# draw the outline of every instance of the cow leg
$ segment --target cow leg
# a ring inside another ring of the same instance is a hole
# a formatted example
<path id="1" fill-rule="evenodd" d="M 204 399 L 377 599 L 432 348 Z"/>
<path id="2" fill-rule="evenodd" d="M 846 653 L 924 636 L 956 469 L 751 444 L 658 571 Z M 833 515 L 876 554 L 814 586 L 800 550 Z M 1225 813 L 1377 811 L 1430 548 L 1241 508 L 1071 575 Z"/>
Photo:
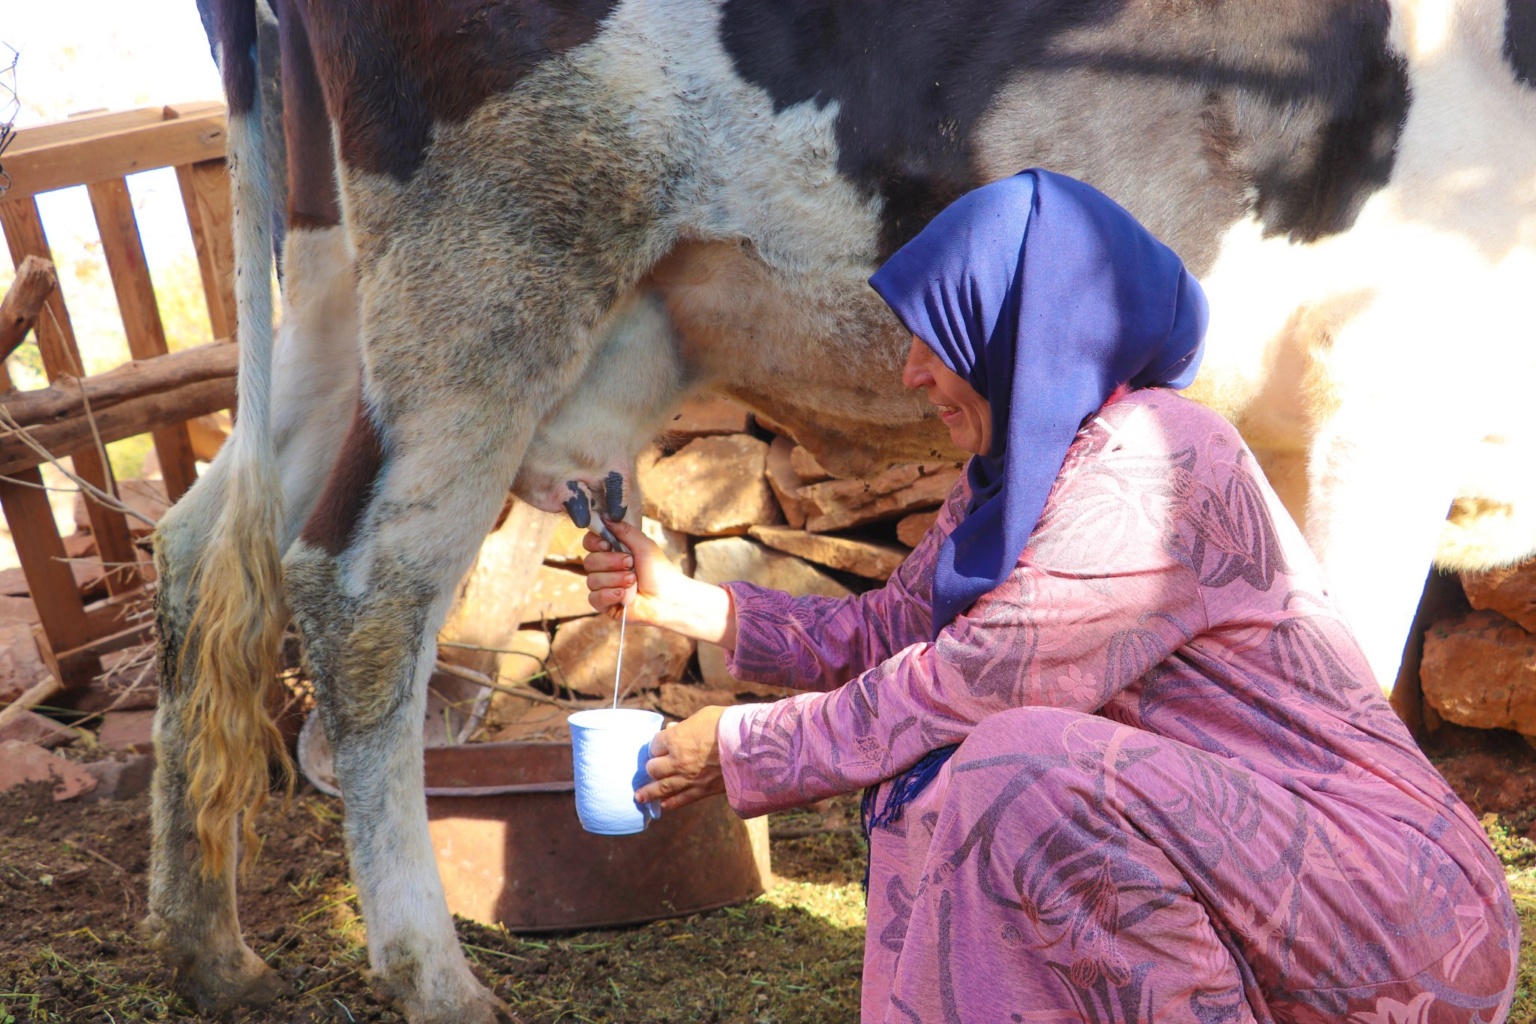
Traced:
<path id="1" fill-rule="evenodd" d="M 1310 449 L 1308 470 L 1310 496 L 1306 535 L 1384 693 L 1390 694 L 1395 684 L 1408 636 L 1457 486 L 1456 470 L 1461 460 L 1458 428 L 1416 402 L 1380 394 L 1369 400 L 1346 397 L 1322 423 Z M 1417 395 L 1420 389 L 1403 389 L 1395 395 Z"/>
<path id="2" fill-rule="evenodd" d="M 183 714 L 194 685 L 189 668 L 196 663 L 195 653 L 183 654 L 197 594 L 191 575 L 207 544 L 226 498 L 234 446 L 226 445 L 208 471 L 162 519 L 155 534 L 155 558 L 158 580 L 155 602 L 160 688 L 154 728 L 156 763 L 152 786 L 152 825 L 149 913 L 142 927 L 146 938 L 158 948 L 176 974 L 175 988 L 204 1014 L 239 1005 L 262 1005 L 281 993 L 284 986 L 276 975 L 242 940 L 235 904 L 235 826 L 230 824 L 229 856 L 212 876 L 202 873 L 202 854 L 189 801 L 188 742 Z"/>
<path id="3" fill-rule="evenodd" d="M 475 979 L 460 949 L 437 870 L 427 826 L 423 788 L 421 721 L 440 628 L 456 588 L 501 507 L 517 461 L 527 443 L 530 425 L 508 426 L 507 405 L 496 396 L 458 394 L 452 403 L 445 394 L 405 415 L 357 417 L 317 510 L 283 561 L 290 606 L 300 628 L 345 805 L 345 829 L 351 870 L 367 929 L 370 962 L 377 982 L 414 1023 L 478 1024 L 505 1018 L 500 1003 Z"/>
<path id="4" fill-rule="evenodd" d="M 160 644 L 160 700 L 155 723 L 157 762 L 153 785 L 151 877 L 146 935 L 161 948 L 177 974 L 177 987 L 206 1014 L 229 1006 L 265 1003 L 282 990 L 276 975 L 243 941 L 236 911 L 233 853 L 212 877 L 201 873 L 201 853 L 187 799 L 188 769 L 183 713 L 193 682 L 186 671 L 197 662 L 194 654 L 181 654 L 198 593 L 191 577 L 225 504 L 239 445 L 226 445 L 205 474 L 159 524 L 154 544 L 159 584 L 155 612 Z M 285 515 L 283 545 L 308 517 L 341 440 L 358 387 L 355 292 L 341 229 L 292 230 L 286 246 L 285 317 L 274 351 L 274 425 Z"/>

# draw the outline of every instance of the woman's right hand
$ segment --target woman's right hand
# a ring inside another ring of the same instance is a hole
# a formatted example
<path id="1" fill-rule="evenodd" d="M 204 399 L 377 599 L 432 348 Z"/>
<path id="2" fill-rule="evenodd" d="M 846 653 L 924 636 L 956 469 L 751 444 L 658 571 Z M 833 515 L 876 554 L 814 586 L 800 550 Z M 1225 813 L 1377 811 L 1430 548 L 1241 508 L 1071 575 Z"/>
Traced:
<path id="1" fill-rule="evenodd" d="M 590 604 L 600 613 L 616 620 L 626 604 L 637 621 L 655 623 L 658 599 L 662 597 L 668 575 L 682 576 L 657 545 L 640 530 L 622 521 L 606 523 L 618 540 L 629 549 L 629 553 L 617 552 L 599 534 L 588 532 L 583 538 L 583 546 L 588 553 L 584 560 Z"/>
<path id="2" fill-rule="evenodd" d="M 617 619 L 626 605 L 633 621 L 665 628 L 694 639 L 717 644 L 729 650 L 734 648 L 736 632 L 735 613 L 729 593 L 724 588 L 691 578 L 675 567 L 660 548 L 636 527 L 624 522 L 607 522 L 608 527 L 629 552 L 617 552 L 600 536 L 590 532 L 583 537 L 583 546 L 588 552 L 584 560 L 590 603 L 598 612 Z"/>

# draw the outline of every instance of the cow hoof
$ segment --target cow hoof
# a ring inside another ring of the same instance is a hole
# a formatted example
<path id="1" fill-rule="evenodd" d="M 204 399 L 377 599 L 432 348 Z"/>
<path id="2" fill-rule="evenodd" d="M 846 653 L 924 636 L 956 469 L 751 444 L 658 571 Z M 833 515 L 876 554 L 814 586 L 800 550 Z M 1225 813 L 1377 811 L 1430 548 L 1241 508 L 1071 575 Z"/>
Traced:
<path id="1" fill-rule="evenodd" d="M 195 962 L 178 970 L 175 988 L 180 995 L 195 1005 L 201 1015 L 208 1016 L 223 1013 L 240 1007 L 260 1008 L 289 993 L 289 987 L 274 970 L 248 949 L 243 949 L 243 957 L 236 964 Z"/>
<path id="2" fill-rule="evenodd" d="M 407 1012 L 408 1024 L 521 1024 L 522 1018 L 518 1017 L 512 1010 L 488 991 L 483 988 L 468 1000 L 453 1006 L 436 1005 L 418 1012 Z"/>

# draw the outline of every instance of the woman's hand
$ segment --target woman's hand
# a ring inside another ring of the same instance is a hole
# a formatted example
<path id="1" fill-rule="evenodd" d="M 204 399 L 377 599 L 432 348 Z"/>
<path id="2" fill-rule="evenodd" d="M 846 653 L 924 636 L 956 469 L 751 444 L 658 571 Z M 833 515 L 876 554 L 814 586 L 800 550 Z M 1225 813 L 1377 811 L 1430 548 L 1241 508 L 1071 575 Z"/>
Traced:
<path id="1" fill-rule="evenodd" d="M 589 552 L 584 560 L 590 604 L 600 613 L 614 619 L 618 618 L 624 606 L 629 606 L 636 621 L 655 624 L 658 599 L 662 597 L 673 577 L 685 577 L 666 557 L 659 547 L 639 529 L 621 521 L 607 524 L 614 535 L 629 550 L 628 554 L 613 551 L 609 543 L 596 533 L 589 532 L 583 536 L 583 546 Z"/>
<path id="2" fill-rule="evenodd" d="M 736 632 L 735 612 L 728 592 L 720 587 L 690 578 L 672 564 L 658 546 L 639 529 L 624 522 L 608 522 L 609 528 L 630 553 L 614 552 L 606 540 L 592 532 L 583 537 L 583 547 L 589 552 L 584 560 L 590 605 L 611 618 L 618 618 L 626 605 L 633 621 L 665 628 L 694 639 L 717 644 L 729 650 L 734 648 Z"/>
<path id="3" fill-rule="evenodd" d="M 671 724 L 653 737 L 650 748 L 652 756 L 646 763 L 646 770 L 653 781 L 635 792 L 637 802 L 660 800 L 663 810 L 673 810 L 714 794 L 726 792 L 720 765 L 717 727 L 725 707 L 712 706 L 704 708 L 682 722 Z"/>

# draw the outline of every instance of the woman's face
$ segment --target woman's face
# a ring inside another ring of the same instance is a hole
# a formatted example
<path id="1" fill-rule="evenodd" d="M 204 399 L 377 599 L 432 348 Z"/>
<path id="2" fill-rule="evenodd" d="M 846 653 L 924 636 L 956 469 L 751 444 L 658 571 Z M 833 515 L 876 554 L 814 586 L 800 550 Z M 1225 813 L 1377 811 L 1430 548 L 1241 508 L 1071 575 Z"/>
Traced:
<path id="1" fill-rule="evenodd" d="M 990 403 L 973 389 L 963 378 L 952 372 L 924 342 L 914 336 L 902 377 L 903 384 L 908 388 L 923 389 L 929 402 L 936 407 L 956 447 L 977 454 L 988 454 L 991 447 L 992 421 Z"/>

